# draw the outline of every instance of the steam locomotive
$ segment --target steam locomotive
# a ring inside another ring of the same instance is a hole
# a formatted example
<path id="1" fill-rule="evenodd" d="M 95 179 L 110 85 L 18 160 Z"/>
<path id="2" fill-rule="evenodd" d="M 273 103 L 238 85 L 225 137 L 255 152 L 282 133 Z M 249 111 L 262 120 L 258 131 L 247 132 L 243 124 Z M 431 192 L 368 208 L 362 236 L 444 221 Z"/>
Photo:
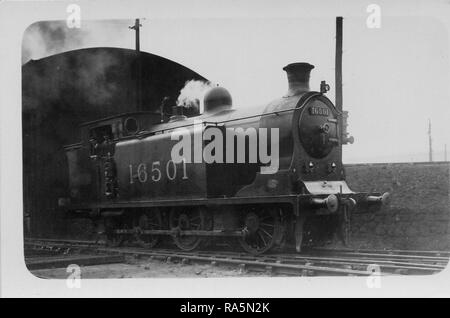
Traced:
<path id="1" fill-rule="evenodd" d="M 348 243 L 351 212 L 374 211 L 387 199 L 388 194 L 354 192 L 347 186 L 342 159 L 342 145 L 353 141 L 346 131 L 347 113 L 339 110 L 326 96 L 328 85 L 322 82 L 320 91 L 309 91 L 310 73 L 314 66 L 307 63 L 292 63 L 283 68 L 287 73 L 289 88 L 287 94 L 259 109 L 233 108 L 231 95 L 224 87 L 213 87 L 204 95 L 204 113 L 189 117 L 183 115 L 183 107 L 175 106 L 170 116 L 163 111 L 126 113 L 85 123 L 80 127 L 81 141 L 65 147 L 70 181 L 70 198 L 60 198 L 60 205 L 74 215 L 87 215 L 101 225 L 109 243 L 116 245 L 132 240 L 148 248 L 155 247 L 158 243 L 172 240 L 177 247 L 185 251 L 192 251 L 201 244 L 219 238 L 239 242 L 243 249 L 252 254 L 260 254 L 291 242 L 300 253 L 305 234 L 305 223 L 310 219 L 332 219 L 334 229 L 344 241 Z M 219 153 L 232 160 L 210 160 L 203 158 L 191 159 L 198 153 L 203 153 L 208 148 L 213 156 Z M 181 160 L 174 160 L 173 151 L 180 141 L 180 130 L 186 141 Z M 253 156 L 252 151 L 260 154 L 264 145 L 268 145 L 266 154 L 272 153 L 272 162 Z M 213 151 L 210 147 L 219 132 L 223 132 L 224 140 L 216 143 Z M 246 152 L 242 156 L 239 152 L 238 145 Z"/>

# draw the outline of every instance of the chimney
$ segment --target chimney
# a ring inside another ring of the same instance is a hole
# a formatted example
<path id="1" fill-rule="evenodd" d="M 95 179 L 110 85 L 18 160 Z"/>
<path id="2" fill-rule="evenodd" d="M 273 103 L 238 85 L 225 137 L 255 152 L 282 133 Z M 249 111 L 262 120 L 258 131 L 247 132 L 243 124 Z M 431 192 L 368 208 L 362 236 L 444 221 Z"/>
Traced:
<path id="1" fill-rule="evenodd" d="M 289 88 L 287 93 L 287 97 L 292 96 L 309 91 L 309 85 L 310 73 L 314 66 L 308 63 L 291 63 L 283 68 L 284 71 L 286 71 L 288 79 Z"/>

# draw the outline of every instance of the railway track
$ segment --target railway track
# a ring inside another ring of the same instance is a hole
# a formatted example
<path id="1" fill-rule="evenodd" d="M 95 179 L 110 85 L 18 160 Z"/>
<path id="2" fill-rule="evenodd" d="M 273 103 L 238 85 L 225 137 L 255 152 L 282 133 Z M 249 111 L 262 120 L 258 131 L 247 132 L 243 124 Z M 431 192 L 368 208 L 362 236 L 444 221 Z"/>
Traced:
<path id="1" fill-rule="evenodd" d="M 229 251 L 219 251 L 205 250 L 190 252 L 161 248 L 149 250 L 135 247 L 109 247 L 94 241 L 43 239 L 25 239 L 25 247 L 30 251 L 51 251 L 68 255 L 72 251 L 90 253 L 94 258 L 96 254 L 105 254 L 115 256 L 124 256 L 136 258 L 147 258 L 183 264 L 194 263 L 208 263 L 215 266 L 236 266 L 242 271 L 255 271 L 264 272 L 270 275 L 317 276 L 364 276 L 373 275 L 375 271 L 377 275 L 427 275 L 441 272 L 446 266 L 450 257 L 450 252 L 444 251 L 366 250 L 336 249 L 308 249 L 304 254 L 282 253 L 270 253 L 259 256 L 253 256 L 248 254 Z"/>

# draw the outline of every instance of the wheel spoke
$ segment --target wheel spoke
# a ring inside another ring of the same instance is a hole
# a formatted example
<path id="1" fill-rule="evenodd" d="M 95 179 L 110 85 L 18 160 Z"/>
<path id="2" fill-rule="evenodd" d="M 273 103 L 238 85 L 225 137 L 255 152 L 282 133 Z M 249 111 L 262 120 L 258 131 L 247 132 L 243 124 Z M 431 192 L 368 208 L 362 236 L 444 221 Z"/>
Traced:
<path id="1" fill-rule="evenodd" d="M 272 235 L 265 230 L 265 229 L 261 227 L 258 229 L 269 237 L 269 239 L 272 239 L 273 235 Z"/>
<path id="2" fill-rule="evenodd" d="M 282 230 L 283 224 L 280 223 L 278 211 L 263 207 L 260 209 L 251 209 L 248 213 L 243 215 L 243 227 L 248 228 L 248 233 L 245 237 L 238 239 L 242 247 L 248 252 L 255 255 L 263 253 L 271 249 L 276 243 L 276 238 L 275 234 Z"/>
<path id="3" fill-rule="evenodd" d="M 140 217 L 138 221 L 138 225 L 141 230 L 151 230 L 155 229 L 157 230 L 163 228 L 162 222 L 162 218 L 161 214 L 159 210 L 155 210 L 153 211 L 147 212 Z M 146 248 L 151 248 L 155 246 L 159 241 L 159 236 L 148 234 L 136 233 L 136 239 L 139 245 Z"/>
<path id="4" fill-rule="evenodd" d="M 265 239 L 264 238 L 263 233 L 262 235 L 261 231 L 259 231 L 257 232 L 259 237 L 260 237 L 264 244 L 263 248 L 264 247 L 267 246 L 267 243 Z"/>
<path id="5" fill-rule="evenodd" d="M 173 211 L 171 217 L 173 224 L 180 224 L 180 218 L 183 217 L 184 219 L 184 225 L 182 229 L 187 231 L 194 230 L 204 230 L 204 215 L 202 210 L 187 210 L 189 211 L 177 212 Z M 194 249 L 199 245 L 203 238 L 196 236 L 180 235 L 173 238 L 176 245 L 181 249 L 186 251 L 190 251 Z"/>

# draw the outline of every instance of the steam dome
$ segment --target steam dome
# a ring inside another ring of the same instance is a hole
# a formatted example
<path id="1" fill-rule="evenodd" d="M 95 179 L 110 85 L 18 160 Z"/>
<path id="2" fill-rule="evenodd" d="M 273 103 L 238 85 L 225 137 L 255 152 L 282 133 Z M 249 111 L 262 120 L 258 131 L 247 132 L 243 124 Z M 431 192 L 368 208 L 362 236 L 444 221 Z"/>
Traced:
<path id="1" fill-rule="evenodd" d="M 204 97 L 204 112 L 215 112 L 226 109 L 230 109 L 232 106 L 232 99 L 231 95 L 228 90 L 222 87 L 215 87 L 207 91 Z"/>

